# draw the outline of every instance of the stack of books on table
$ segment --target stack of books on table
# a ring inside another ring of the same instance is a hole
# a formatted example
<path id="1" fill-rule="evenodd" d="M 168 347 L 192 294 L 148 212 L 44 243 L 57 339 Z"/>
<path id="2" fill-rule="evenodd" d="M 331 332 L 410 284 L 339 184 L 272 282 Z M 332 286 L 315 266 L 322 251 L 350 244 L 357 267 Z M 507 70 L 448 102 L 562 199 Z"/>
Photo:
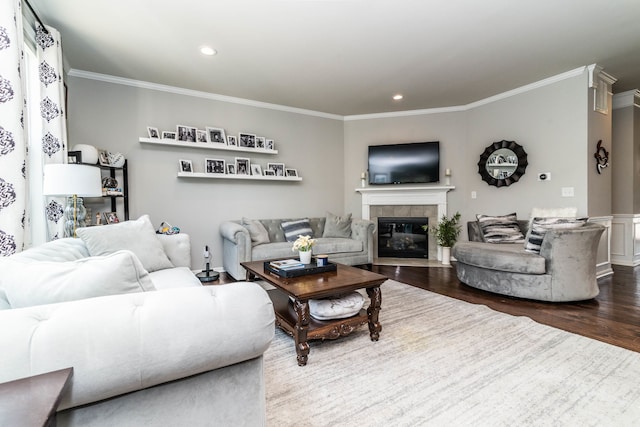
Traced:
<path id="1" fill-rule="evenodd" d="M 284 270 L 286 271 L 300 269 L 306 266 L 297 259 L 286 259 L 284 260 L 279 260 L 270 262 L 270 266 L 276 269 L 280 270 Z"/>

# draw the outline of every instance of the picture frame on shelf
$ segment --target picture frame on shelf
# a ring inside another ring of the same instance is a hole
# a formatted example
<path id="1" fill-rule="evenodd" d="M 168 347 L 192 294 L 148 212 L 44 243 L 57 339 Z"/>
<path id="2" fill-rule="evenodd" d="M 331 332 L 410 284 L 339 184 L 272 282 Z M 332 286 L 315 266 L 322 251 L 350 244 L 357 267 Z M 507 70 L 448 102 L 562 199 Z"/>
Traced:
<path id="1" fill-rule="evenodd" d="M 177 125 L 176 132 L 176 140 L 182 142 L 196 142 L 197 131 L 196 127 L 192 127 L 183 125 Z"/>
<path id="2" fill-rule="evenodd" d="M 255 134 L 243 133 L 239 133 L 239 135 L 238 146 L 248 148 L 255 148 L 255 140 L 256 136 Z"/>
<path id="3" fill-rule="evenodd" d="M 226 142 L 226 137 L 225 132 L 223 128 L 207 127 L 206 128 L 207 138 L 208 142 L 212 143 L 216 143 L 225 144 Z"/>
<path id="4" fill-rule="evenodd" d="M 284 177 L 285 175 L 285 167 L 284 163 L 267 163 L 267 168 L 273 170 L 276 177 L 277 176 Z"/>
<path id="5" fill-rule="evenodd" d="M 248 158 L 244 158 L 236 157 L 235 159 L 236 171 L 236 175 L 250 175 L 250 159 Z"/>
<path id="6" fill-rule="evenodd" d="M 265 143 L 265 148 L 269 150 L 274 150 L 275 148 L 275 144 L 273 139 L 267 139 Z"/>
<path id="7" fill-rule="evenodd" d="M 231 175 L 235 175 L 236 173 L 235 164 L 227 164 L 227 174 Z"/>
<path id="8" fill-rule="evenodd" d="M 258 164 L 251 164 L 251 175 L 262 176 L 262 170 L 260 165 Z"/>
<path id="9" fill-rule="evenodd" d="M 149 137 L 150 138 L 154 139 L 158 139 L 160 138 L 160 134 L 158 128 L 148 126 L 147 129 Z"/>
<path id="10" fill-rule="evenodd" d="M 263 175 L 266 176 L 275 176 L 275 171 L 274 171 L 270 169 L 266 169 L 263 171 Z"/>
<path id="11" fill-rule="evenodd" d="M 205 158 L 205 172 L 211 174 L 225 174 L 226 168 L 226 161 L 223 159 L 217 159 Z"/>
<path id="12" fill-rule="evenodd" d="M 263 149 L 265 148 L 265 137 L 261 137 L 257 136 L 255 142 L 256 140 L 256 148 Z"/>
<path id="13" fill-rule="evenodd" d="M 68 151 L 68 164 L 78 164 L 82 163 L 82 152 L 80 151 Z"/>
<path id="14" fill-rule="evenodd" d="M 192 160 L 187 160 L 181 159 L 178 161 L 179 163 L 180 172 L 187 173 L 193 173 L 193 169 Z"/>
<path id="15" fill-rule="evenodd" d="M 237 146 L 237 137 L 234 135 L 228 135 L 227 138 L 227 145 L 230 146 Z"/>
<path id="16" fill-rule="evenodd" d="M 206 143 L 208 142 L 207 133 L 205 130 L 196 130 L 196 141 L 202 143 Z"/>
<path id="17" fill-rule="evenodd" d="M 297 169 L 290 168 L 286 168 L 285 171 L 285 176 L 288 177 L 296 177 L 298 176 Z"/>
<path id="18" fill-rule="evenodd" d="M 163 131 L 162 134 L 162 139 L 165 139 L 176 140 L 176 132 L 172 131 Z"/>
<path id="19" fill-rule="evenodd" d="M 116 212 L 104 212 L 103 215 L 105 224 L 112 224 L 119 223 L 120 221 Z"/>
<path id="20" fill-rule="evenodd" d="M 109 158 L 109 154 L 107 150 L 99 149 L 98 151 L 99 163 L 100 165 L 105 166 L 111 166 Z"/>

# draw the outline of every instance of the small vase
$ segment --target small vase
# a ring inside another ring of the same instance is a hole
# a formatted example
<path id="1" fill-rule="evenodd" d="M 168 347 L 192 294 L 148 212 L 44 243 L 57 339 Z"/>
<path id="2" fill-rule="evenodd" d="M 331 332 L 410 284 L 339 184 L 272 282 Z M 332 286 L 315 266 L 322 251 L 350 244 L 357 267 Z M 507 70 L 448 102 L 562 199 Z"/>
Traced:
<path id="1" fill-rule="evenodd" d="M 450 254 L 451 248 L 449 247 L 442 247 L 442 264 L 445 265 L 450 265 Z"/>
<path id="2" fill-rule="evenodd" d="M 311 262 L 312 251 L 299 251 L 299 255 L 300 261 L 301 262 L 306 265 L 306 264 L 310 264 Z"/>

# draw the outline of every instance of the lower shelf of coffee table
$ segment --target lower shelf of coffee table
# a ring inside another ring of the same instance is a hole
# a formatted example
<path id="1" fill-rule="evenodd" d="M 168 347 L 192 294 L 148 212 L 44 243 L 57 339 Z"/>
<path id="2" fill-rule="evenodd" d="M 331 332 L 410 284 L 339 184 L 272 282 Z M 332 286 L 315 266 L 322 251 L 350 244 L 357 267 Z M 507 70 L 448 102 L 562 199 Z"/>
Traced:
<path id="1" fill-rule="evenodd" d="M 358 328 L 368 323 L 368 316 L 366 310 L 362 309 L 357 315 L 345 319 L 323 320 L 317 320 L 310 316 L 307 335 L 307 340 L 313 340 L 336 339 L 350 334 Z M 294 334 L 297 317 L 293 304 L 286 294 L 276 289 L 268 291 L 269 296 L 273 303 L 276 316 L 276 325 L 292 337 Z"/>

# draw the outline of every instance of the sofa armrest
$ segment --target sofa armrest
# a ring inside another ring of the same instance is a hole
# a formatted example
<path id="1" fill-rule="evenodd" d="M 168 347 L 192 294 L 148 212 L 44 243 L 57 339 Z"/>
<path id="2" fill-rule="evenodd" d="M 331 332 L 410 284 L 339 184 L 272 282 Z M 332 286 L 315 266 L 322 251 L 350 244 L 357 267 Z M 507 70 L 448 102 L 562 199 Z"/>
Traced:
<path id="1" fill-rule="evenodd" d="M 242 262 L 252 261 L 252 246 L 250 234 L 247 229 L 238 223 L 231 221 L 226 221 L 220 224 L 219 232 L 223 239 L 223 266 L 225 271 L 237 280 L 243 280 L 246 275 L 244 268 L 239 264 Z"/>
<path id="2" fill-rule="evenodd" d="M 274 317 L 272 304 L 266 292 L 256 283 L 239 282 L 225 285 L 175 289 L 153 292 L 117 295 L 63 303 L 0 311 L 0 324 L 12 326 L 0 328 L 1 382 L 74 366 L 74 374 L 69 392 L 62 400 L 60 409 L 74 407 L 212 370 L 261 356 L 268 347 L 274 335 Z"/>
<path id="3" fill-rule="evenodd" d="M 352 234 L 351 235 L 352 239 L 360 241 L 363 243 L 363 250 L 367 252 L 368 256 L 368 262 L 369 264 L 373 263 L 373 236 L 376 227 L 374 222 L 369 220 L 356 218 L 352 220 L 351 229 Z"/>
<path id="4" fill-rule="evenodd" d="M 169 235 L 158 234 L 156 235 L 162 244 L 164 250 L 171 263 L 176 267 L 191 267 L 191 244 L 189 234 L 179 233 L 179 234 Z"/>

